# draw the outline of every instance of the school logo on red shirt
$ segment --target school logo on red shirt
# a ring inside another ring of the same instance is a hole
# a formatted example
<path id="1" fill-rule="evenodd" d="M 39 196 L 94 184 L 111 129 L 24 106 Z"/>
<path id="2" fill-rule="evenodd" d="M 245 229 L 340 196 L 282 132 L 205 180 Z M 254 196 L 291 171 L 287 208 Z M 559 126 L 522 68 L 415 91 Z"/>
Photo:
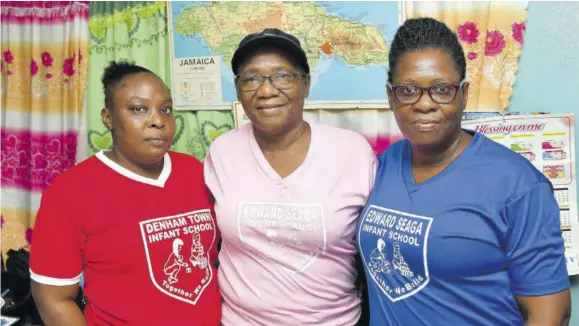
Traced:
<path id="1" fill-rule="evenodd" d="M 174 298 L 195 305 L 213 277 L 209 259 L 209 250 L 214 244 L 216 233 L 215 223 L 210 211 L 206 209 L 177 215 L 152 219 L 140 222 L 140 227 L 152 282 L 162 292 Z"/>

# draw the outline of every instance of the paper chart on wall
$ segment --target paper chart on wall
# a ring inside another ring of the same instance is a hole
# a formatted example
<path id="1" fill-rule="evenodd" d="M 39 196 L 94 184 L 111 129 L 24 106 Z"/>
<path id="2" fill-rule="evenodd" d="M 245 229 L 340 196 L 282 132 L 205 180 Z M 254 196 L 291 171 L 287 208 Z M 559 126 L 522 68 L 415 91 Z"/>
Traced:
<path id="1" fill-rule="evenodd" d="M 463 121 L 463 128 L 474 130 L 507 147 L 526 158 L 552 182 L 556 199 L 559 204 L 562 235 L 564 240 L 566 261 L 569 275 L 579 274 L 579 222 L 577 208 L 577 194 L 575 170 L 574 118 L 572 114 L 559 115 L 543 114 L 538 115 L 511 115 L 475 118 L 471 120 Z"/>

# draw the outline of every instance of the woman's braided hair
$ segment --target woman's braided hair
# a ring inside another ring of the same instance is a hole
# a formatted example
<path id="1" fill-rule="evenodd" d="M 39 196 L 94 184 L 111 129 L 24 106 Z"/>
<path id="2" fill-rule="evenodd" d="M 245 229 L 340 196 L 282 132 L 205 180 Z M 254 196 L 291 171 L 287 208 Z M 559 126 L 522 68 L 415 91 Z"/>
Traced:
<path id="1" fill-rule="evenodd" d="M 437 20 L 430 18 L 416 18 L 406 20 L 403 25 L 398 28 L 390 48 L 389 61 L 388 82 L 392 83 L 393 74 L 401 57 L 409 52 L 430 49 L 439 49 L 451 56 L 462 81 L 466 75 L 466 62 L 464 52 L 455 33 L 451 30 L 443 23 Z"/>

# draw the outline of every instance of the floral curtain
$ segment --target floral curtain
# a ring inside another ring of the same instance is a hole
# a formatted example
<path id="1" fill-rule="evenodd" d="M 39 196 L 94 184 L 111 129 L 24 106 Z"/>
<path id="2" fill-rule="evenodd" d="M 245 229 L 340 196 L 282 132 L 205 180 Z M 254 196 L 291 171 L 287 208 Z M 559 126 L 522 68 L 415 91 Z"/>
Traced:
<path id="1" fill-rule="evenodd" d="M 83 158 L 83 154 L 77 152 L 79 133 L 82 127 L 87 75 L 88 31 L 87 26 L 89 6 L 88 1 L 42 1 L 22 2 L 2 1 L 1 5 L 1 105 L 2 109 L 1 130 L 1 196 L 2 254 L 12 248 L 29 248 L 36 211 L 39 206 L 42 191 L 51 184 L 54 177 Z"/>
<path id="2" fill-rule="evenodd" d="M 524 41 L 524 36 L 528 2 L 500 2 L 496 1 L 484 2 L 427 2 L 409 1 L 404 3 L 405 18 L 432 17 L 444 22 L 452 29 L 456 31 L 467 58 L 467 78 L 470 83 L 470 90 L 467 111 L 501 111 L 507 108 L 518 68 L 518 62 Z"/>
<path id="3" fill-rule="evenodd" d="M 89 83 L 87 112 L 88 120 L 88 154 L 91 155 L 101 150 L 110 148 L 112 144 L 112 137 L 100 120 L 100 112 L 104 104 L 104 96 L 100 79 L 104 69 L 110 60 L 128 59 L 151 70 L 160 76 L 170 86 L 170 68 L 169 43 L 165 2 L 133 2 L 127 1 L 105 2 L 95 2 L 90 2 L 90 17 L 89 21 L 90 45 Z M 172 150 L 190 154 L 201 160 L 205 158 L 209 144 L 219 135 L 233 128 L 233 115 L 229 112 L 205 111 L 197 112 L 176 112 L 177 129 Z"/>

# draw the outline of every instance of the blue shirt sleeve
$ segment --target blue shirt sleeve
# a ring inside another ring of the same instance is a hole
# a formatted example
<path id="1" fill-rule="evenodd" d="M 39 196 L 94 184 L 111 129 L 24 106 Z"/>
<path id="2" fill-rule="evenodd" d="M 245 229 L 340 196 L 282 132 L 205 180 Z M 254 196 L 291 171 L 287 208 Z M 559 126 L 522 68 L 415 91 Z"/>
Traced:
<path id="1" fill-rule="evenodd" d="M 560 211 L 550 186 L 548 182 L 542 182 L 537 184 L 518 197 L 512 200 L 506 205 L 505 214 L 508 224 L 508 230 L 506 244 L 506 251 L 508 262 L 508 272 L 514 294 L 525 296 L 538 296 L 556 293 L 564 290 L 570 287 L 564 252 L 564 244 L 560 227 Z"/>

